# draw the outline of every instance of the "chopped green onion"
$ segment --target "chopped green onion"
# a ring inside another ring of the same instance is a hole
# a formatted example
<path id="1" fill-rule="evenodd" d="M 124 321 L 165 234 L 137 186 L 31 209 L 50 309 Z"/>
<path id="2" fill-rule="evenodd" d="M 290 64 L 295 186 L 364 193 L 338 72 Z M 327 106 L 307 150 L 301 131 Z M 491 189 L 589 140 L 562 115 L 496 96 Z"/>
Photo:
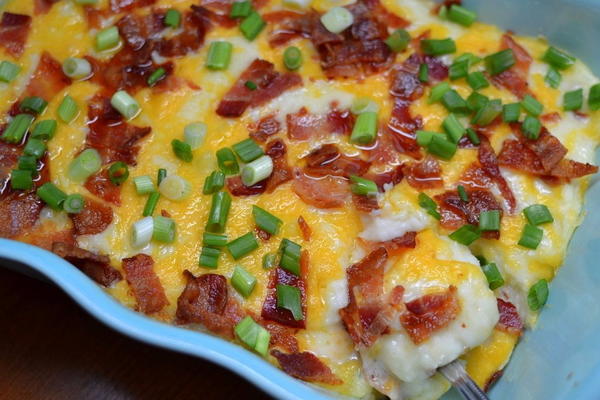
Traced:
<path id="1" fill-rule="evenodd" d="M 269 233 L 272 235 L 277 235 L 281 225 L 282 225 L 283 221 L 265 210 L 255 205 L 253 205 L 252 211 L 256 226 Z"/>
<path id="2" fill-rule="evenodd" d="M 472 124 L 480 126 L 486 126 L 492 123 L 502 113 L 503 109 L 501 101 L 502 100 L 496 99 L 490 101 L 476 113 L 471 122 Z"/>
<path id="3" fill-rule="evenodd" d="M 171 243 L 175 240 L 176 232 L 176 225 L 174 220 L 170 218 L 161 216 L 155 216 L 153 223 L 153 233 L 152 238 L 157 241 L 167 243 Z"/>
<path id="4" fill-rule="evenodd" d="M 282 239 L 279 249 L 280 256 L 280 266 L 284 269 L 298 276 L 300 276 L 301 271 L 300 270 L 301 246 L 294 242 L 288 239 Z"/>
<path id="5" fill-rule="evenodd" d="M 288 70 L 296 70 L 300 68 L 303 62 L 302 54 L 299 48 L 295 46 L 288 46 L 284 52 L 283 55 L 284 64 Z"/>
<path id="6" fill-rule="evenodd" d="M 464 26 L 467 27 L 471 26 L 477 18 L 477 14 L 473 11 L 469 10 L 462 6 L 456 4 L 452 4 L 447 12 L 447 17 L 449 20 Z"/>
<path id="7" fill-rule="evenodd" d="M 377 130 L 378 114 L 375 112 L 363 112 L 358 116 L 354 125 L 350 140 L 353 144 L 354 143 L 365 145 L 372 143 L 376 139 Z"/>
<path id="8" fill-rule="evenodd" d="M 523 212 L 529 223 L 536 226 L 541 224 L 550 223 L 554 221 L 554 219 L 547 206 L 540 204 L 535 204 L 524 208 Z"/>
<path id="9" fill-rule="evenodd" d="M 277 266 L 278 257 L 276 253 L 268 253 L 263 256 L 262 264 L 264 269 L 271 269 Z"/>
<path id="10" fill-rule="evenodd" d="M 559 70 L 564 70 L 570 67 L 575 64 L 576 59 L 564 52 L 554 47 L 549 47 L 543 56 L 542 60 Z"/>
<path id="11" fill-rule="evenodd" d="M 130 120 L 136 117 L 140 113 L 141 108 L 137 101 L 125 91 L 122 90 L 117 92 L 112 96 L 111 100 L 111 104 L 126 120 Z"/>
<path id="12" fill-rule="evenodd" d="M 449 160 L 453 157 L 457 150 L 457 145 L 450 141 L 437 135 L 433 135 L 431 140 L 427 147 L 428 151 L 432 154 L 437 156 L 445 160 Z"/>
<path id="13" fill-rule="evenodd" d="M 30 138 L 27 143 L 23 151 L 24 154 L 28 156 L 32 156 L 36 158 L 36 159 L 40 159 L 44 154 L 46 150 L 46 145 L 44 141 L 37 139 Z"/>
<path id="14" fill-rule="evenodd" d="M 443 95 L 441 99 L 442 103 L 448 111 L 459 114 L 469 114 L 469 106 L 467 102 L 460 96 L 456 90 L 450 89 Z"/>
<path id="15" fill-rule="evenodd" d="M 76 214 L 80 213 L 83 209 L 85 205 L 85 200 L 81 194 L 72 194 L 68 195 L 63 204 L 64 211 L 70 214 Z"/>
<path id="16" fill-rule="evenodd" d="M 100 155 L 96 149 L 87 149 L 82 152 L 70 163 L 68 173 L 70 179 L 74 181 L 81 182 L 85 181 L 90 176 L 99 171 L 102 165 L 102 160 Z"/>
<path id="17" fill-rule="evenodd" d="M 11 188 L 14 190 L 30 190 L 33 186 L 33 180 L 32 176 L 33 172 L 32 170 L 14 169 L 16 170 L 12 170 L 10 178 L 11 178 Z"/>
<path id="18" fill-rule="evenodd" d="M 494 263 L 489 263 L 482 266 L 482 269 L 485 275 L 489 285 L 489 289 L 493 290 L 497 289 L 503 286 L 505 282 L 496 264 Z"/>
<path id="19" fill-rule="evenodd" d="M 253 11 L 244 19 L 240 25 L 240 30 L 246 39 L 250 41 L 254 40 L 260 33 L 264 28 L 267 25 L 258 12 Z"/>
<path id="20" fill-rule="evenodd" d="M 250 90 L 255 90 L 259 87 L 252 81 L 246 81 L 244 85 Z"/>
<path id="21" fill-rule="evenodd" d="M 226 41 L 216 41 L 211 43 L 208 53 L 206 64 L 206 68 L 213 70 L 226 70 L 230 64 L 231 56 L 232 51 L 233 47 L 231 43 Z"/>
<path id="22" fill-rule="evenodd" d="M 523 229 L 521 237 L 518 243 L 521 246 L 531 249 L 537 249 L 543 237 L 543 230 L 533 225 L 526 224 Z"/>
<path id="23" fill-rule="evenodd" d="M 2 134 L 1 139 L 6 142 L 15 144 L 20 143 L 25 135 L 29 129 L 34 117 L 28 114 L 18 114 L 12 119 Z"/>
<path id="24" fill-rule="evenodd" d="M 150 76 L 147 81 L 148 86 L 152 87 L 155 85 L 166 76 L 166 71 L 163 67 L 159 67 L 161 68 L 156 69 Z"/>
<path id="25" fill-rule="evenodd" d="M 485 62 L 487 71 L 493 76 L 497 75 L 505 71 L 513 66 L 516 62 L 513 51 L 512 49 L 506 49 L 499 52 L 493 54 L 484 58 Z"/>
<path id="26" fill-rule="evenodd" d="M 302 302 L 300 290 L 296 287 L 282 284 L 277 284 L 276 287 L 277 307 L 289 310 L 292 314 L 294 319 L 298 321 L 304 319 L 302 307 Z"/>
<path id="27" fill-rule="evenodd" d="M 96 50 L 101 51 L 110 50 L 116 48 L 119 44 L 121 39 L 120 37 L 118 28 L 115 26 L 114 26 L 101 30 L 96 36 Z"/>
<path id="28" fill-rule="evenodd" d="M 157 185 L 161 185 L 160 184 L 162 181 L 167 175 L 167 170 L 163 168 L 159 168 L 157 174 Z"/>
<path id="29" fill-rule="evenodd" d="M 535 117 L 538 117 L 543 111 L 543 105 L 538 101 L 530 95 L 526 95 L 520 103 L 523 109 L 529 114 Z"/>
<path id="30" fill-rule="evenodd" d="M 467 81 L 470 87 L 474 90 L 478 90 L 489 87 L 490 84 L 483 73 L 479 71 L 478 71 L 470 73 L 467 77 Z"/>
<path id="31" fill-rule="evenodd" d="M 181 14 L 178 10 L 174 9 L 170 9 L 165 13 L 164 24 L 167 26 L 175 29 L 179 27 L 181 22 Z"/>
<path id="32" fill-rule="evenodd" d="M 545 82 L 551 87 L 555 89 L 559 87 L 562 80 L 562 76 L 559 71 L 552 67 L 550 67 L 545 77 Z"/>
<path id="33" fill-rule="evenodd" d="M 425 39 L 421 40 L 421 48 L 424 53 L 428 55 L 438 56 L 441 55 L 450 54 L 456 52 L 456 46 L 455 42 L 450 38 L 438 40 L 439 39 Z"/>
<path id="34" fill-rule="evenodd" d="M 52 139 L 56 131 L 57 125 L 57 120 L 44 120 L 37 123 L 34 127 L 30 137 L 33 138 L 43 140 L 48 140 Z"/>
<path id="35" fill-rule="evenodd" d="M 455 62 L 449 66 L 449 76 L 450 80 L 456 80 L 462 78 L 467 77 L 469 68 L 469 61 L 467 60 L 462 60 L 464 61 Z"/>
<path id="36" fill-rule="evenodd" d="M 97 4 L 99 0 L 74 0 L 75 4 L 84 5 L 86 5 Z"/>
<path id="37" fill-rule="evenodd" d="M 467 224 L 461 227 L 449 235 L 449 238 L 457 242 L 467 246 L 473 243 L 473 242 L 481 237 L 481 232 L 476 226 Z"/>
<path id="38" fill-rule="evenodd" d="M 500 230 L 500 218 L 501 218 L 499 210 L 490 210 L 486 211 L 481 211 L 479 218 L 479 230 L 484 231 L 496 231 Z"/>
<path id="39" fill-rule="evenodd" d="M 419 81 L 423 83 L 427 83 L 429 80 L 429 68 L 427 64 L 426 63 L 422 63 L 419 68 L 418 75 Z"/>
<path id="40" fill-rule="evenodd" d="M 35 96 L 31 96 L 24 99 L 20 104 L 20 109 L 25 112 L 32 112 L 36 114 L 41 114 L 46 108 L 48 104 L 45 100 L 39 97 Z"/>
<path id="41" fill-rule="evenodd" d="M 177 158 L 185 162 L 190 162 L 193 160 L 192 147 L 187 143 L 177 139 L 173 139 L 171 143 L 173 151 Z"/>
<path id="42" fill-rule="evenodd" d="M 164 196 L 170 200 L 177 201 L 182 200 L 186 198 L 191 194 L 192 186 L 188 181 L 181 177 L 177 175 L 169 175 L 163 179 L 159 187 L 159 192 Z"/>
<path id="43" fill-rule="evenodd" d="M 512 103 L 510 104 L 505 104 L 503 107 L 503 121 L 507 123 L 516 122 L 518 122 L 520 117 L 521 111 L 521 107 L 520 103 Z"/>
<path id="44" fill-rule="evenodd" d="M 10 83 L 14 80 L 22 68 L 12 62 L 6 61 L 2 61 L 0 64 L 0 82 Z"/>
<path id="45" fill-rule="evenodd" d="M 350 110 L 352 114 L 357 115 L 361 114 L 365 112 L 373 112 L 377 113 L 379 110 L 379 105 L 371 99 L 367 97 L 359 97 L 354 99 L 352 104 Z"/>
<path id="46" fill-rule="evenodd" d="M 203 240 L 202 245 L 206 247 L 211 247 L 216 248 L 223 247 L 227 244 L 228 240 L 228 239 L 227 235 L 222 235 L 208 232 L 204 232 L 203 235 Z"/>
<path id="47" fill-rule="evenodd" d="M 482 255 L 477 255 L 475 256 L 478 261 L 481 267 L 482 266 L 487 265 L 488 263 L 487 259 Z"/>
<path id="48" fill-rule="evenodd" d="M 201 253 L 199 259 L 199 265 L 206 268 L 215 269 L 218 267 L 218 261 L 221 250 L 217 248 L 213 248 L 204 246 L 206 247 L 202 247 Z"/>
<path id="49" fill-rule="evenodd" d="M 74 79 L 81 79 L 86 78 L 90 76 L 92 72 L 92 67 L 89 61 L 83 58 L 70 57 L 65 60 L 62 65 L 62 70 L 67 77 Z"/>
<path id="50" fill-rule="evenodd" d="M 236 335 L 240 341 L 263 356 L 267 354 L 270 338 L 270 333 L 264 328 L 255 322 L 250 316 L 247 316 L 237 324 L 234 329 Z"/>
<path id="51" fill-rule="evenodd" d="M 220 233 L 224 232 L 231 204 L 231 196 L 226 192 L 218 192 L 213 194 L 211 208 L 209 214 L 206 228 L 209 232 Z"/>
<path id="52" fill-rule="evenodd" d="M 536 311 L 542 308 L 546 303 L 548 298 L 549 292 L 548 283 L 546 279 L 541 279 L 533 285 L 530 289 L 528 293 L 528 305 L 532 311 Z"/>
<path id="53" fill-rule="evenodd" d="M 257 249 L 259 246 L 258 242 L 253 232 L 249 232 L 244 235 L 228 243 L 226 246 L 229 252 L 234 259 L 237 260 L 243 257 L 253 251 Z"/>
<path id="54" fill-rule="evenodd" d="M 535 140 L 538 138 L 542 127 L 541 122 L 537 118 L 527 115 L 525 119 L 522 124 L 522 130 L 524 134 L 528 139 Z"/>
<path id="55" fill-rule="evenodd" d="M 351 175 L 350 179 L 352 183 L 351 188 L 352 193 L 359 195 L 368 196 L 375 196 L 378 192 L 378 188 L 375 182 L 371 180 L 360 177 L 355 175 Z"/>
<path id="56" fill-rule="evenodd" d="M 108 175 L 110 180 L 114 185 L 118 186 L 125 182 L 129 176 L 129 172 L 127 164 L 121 161 L 119 161 L 114 163 L 109 167 L 108 171 Z"/>
<path id="57" fill-rule="evenodd" d="M 251 1 L 246 0 L 244 1 L 236 1 L 232 3 L 230 12 L 229 17 L 233 19 L 240 18 L 244 18 L 248 16 L 253 9 Z"/>
<path id="58" fill-rule="evenodd" d="M 424 147 L 428 146 L 431 141 L 432 137 L 436 135 L 442 138 L 445 138 L 445 135 L 441 133 L 429 131 L 418 130 L 416 133 L 416 140 L 419 145 L 423 147 Z"/>
<path id="59" fill-rule="evenodd" d="M 439 9 L 438 14 L 439 18 L 444 20 L 447 19 L 448 9 L 448 8 L 444 3 Z"/>
<path id="60" fill-rule="evenodd" d="M 487 105 L 489 103 L 490 99 L 486 96 L 474 91 L 474 92 L 471 93 L 467 99 L 467 103 L 471 111 L 477 112 Z"/>
<path id="61" fill-rule="evenodd" d="M 248 163 L 264 155 L 262 148 L 253 140 L 250 137 L 244 140 L 233 145 L 232 147 L 234 151 L 241 161 L 245 163 Z"/>
<path id="62" fill-rule="evenodd" d="M 340 33 L 349 27 L 354 23 L 354 18 L 351 12 L 347 9 L 343 7 L 333 7 L 320 17 L 320 21 L 327 30 L 333 33 L 338 34 Z"/>
<path id="63" fill-rule="evenodd" d="M 151 216 L 147 216 L 135 222 L 132 227 L 132 235 L 131 237 L 133 246 L 139 248 L 144 247 L 149 244 L 152 238 L 154 230 L 154 220 Z"/>
<path id="64" fill-rule="evenodd" d="M 564 94 L 563 105 L 563 109 L 566 111 L 576 111 L 580 109 L 583 105 L 583 89 L 576 89 L 578 90 L 571 91 Z"/>
<path id="65" fill-rule="evenodd" d="M 441 100 L 443 97 L 451 88 L 448 82 L 441 82 L 432 88 L 431 91 L 428 101 L 429 104 L 432 104 Z"/>
<path id="66" fill-rule="evenodd" d="M 245 269 L 238 265 L 234 269 L 231 279 L 231 284 L 242 297 L 247 298 L 252 292 L 257 283 L 257 279 Z"/>
<path id="67" fill-rule="evenodd" d="M 427 211 L 428 215 L 429 214 L 436 219 L 439 220 L 441 219 L 441 216 L 437 210 L 437 203 L 432 199 L 424 193 L 419 193 L 418 200 L 419 206 Z"/>
<path id="68" fill-rule="evenodd" d="M 463 185 L 458 185 L 457 189 L 460 199 L 465 202 L 468 202 L 469 200 L 468 194 L 466 190 Z"/>
<path id="69" fill-rule="evenodd" d="M 473 66 L 477 64 L 483 60 L 479 57 L 474 55 L 474 54 L 467 52 L 454 59 L 454 62 L 458 62 L 466 60 L 469 62 L 469 67 Z"/>
<path id="70" fill-rule="evenodd" d="M 451 113 L 443 122 L 443 127 L 445 131 L 448 135 L 452 142 L 457 143 L 459 142 L 466 132 L 465 128 L 455 115 Z"/>
<path id="71" fill-rule="evenodd" d="M 600 83 L 593 85 L 590 89 L 588 99 L 588 104 L 591 111 L 596 111 L 600 109 Z"/>
<path id="72" fill-rule="evenodd" d="M 33 172 L 37 171 L 37 158 L 32 156 L 20 156 L 18 160 L 18 169 L 23 170 L 29 170 Z"/>
<path id="73" fill-rule="evenodd" d="M 270 156 L 264 155 L 257 159 L 247 164 L 242 168 L 241 175 L 242 183 L 246 186 L 252 186 L 257 183 L 263 180 L 268 178 L 272 174 L 273 170 L 273 162 Z"/>
<path id="74" fill-rule="evenodd" d="M 146 175 L 142 176 L 138 176 L 132 179 L 135 186 L 137 194 L 142 195 L 151 193 L 155 191 L 154 184 L 150 176 Z"/>
<path id="75" fill-rule="evenodd" d="M 185 143 L 189 144 L 192 150 L 199 148 L 203 143 L 205 139 L 207 128 L 206 124 L 202 122 L 197 122 L 186 125 L 184 129 L 184 139 Z"/>
<path id="76" fill-rule="evenodd" d="M 55 185 L 51 182 L 47 182 L 38 188 L 36 192 L 41 199 L 45 203 L 51 208 L 58 211 L 62 209 L 62 205 L 67 197 L 67 195 Z"/>
<path id="77" fill-rule="evenodd" d="M 67 124 L 71 122 L 76 118 L 79 113 L 78 105 L 73 98 L 69 95 L 65 96 L 58 109 L 57 108 L 57 113 L 59 117 L 63 122 Z"/>
<path id="78" fill-rule="evenodd" d="M 225 175 L 220 171 L 213 171 L 205 180 L 203 188 L 203 194 L 212 194 L 219 191 L 224 187 L 225 179 Z"/>
<path id="79" fill-rule="evenodd" d="M 218 150 L 216 154 L 219 167 L 225 175 L 235 175 L 239 173 L 239 166 L 237 162 L 236 158 L 232 150 L 228 148 L 223 148 Z"/>
<path id="80" fill-rule="evenodd" d="M 397 53 L 405 50 L 410 42 L 411 38 L 409 33 L 403 29 L 397 29 L 384 41 L 389 47 L 392 51 Z"/>
<path id="81" fill-rule="evenodd" d="M 160 196 L 159 192 L 151 192 L 149 196 L 144 207 L 143 214 L 143 216 L 152 216 L 154 212 Z"/>
<path id="82" fill-rule="evenodd" d="M 466 132 L 469 139 L 474 145 L 478 145 L 480 144 L 480 140 L 479 137 L 475 131 L 471 128 L 467 128 Z"/>

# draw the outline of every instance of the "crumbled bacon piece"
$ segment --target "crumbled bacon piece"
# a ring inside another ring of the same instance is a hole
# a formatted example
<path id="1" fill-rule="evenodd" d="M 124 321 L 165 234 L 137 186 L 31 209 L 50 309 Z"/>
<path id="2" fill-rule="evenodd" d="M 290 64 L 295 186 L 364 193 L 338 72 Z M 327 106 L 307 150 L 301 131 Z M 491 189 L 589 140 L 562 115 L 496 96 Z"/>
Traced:
<path id="1" fill-rule="evenodd" d="M 400 183 L 404 177 L 404 165 L 398 165 L 392 169 L 378 174 L 370 175 L 364 177 L 374 181 L 377 185 L 380 192 L 383 192 L 386 185 L 390 185 L 394 186 Z"/>
<path id="2" fill-rule="evenodd" d="M 416 159 L 422 158 L 420 147 L 416 141 L 416 131 L 423 128 L 422 118 L 419 116 L 413 118 L 410 112 L 410 102 L 405 100 L 397 99 L 394 103 L 390 119 L 387 125 L 387 134 L 391 135 L 392 142 L 395 148 L 398 152 L 406 154 Z"/>
<path id="3" fill-rule="evenodd" d="M 511 303 L 502 299 L 498 298 L 497 301 L 498 310 L 500 315 L 499 321 L 496 328 L 511 334 L 520 335 L 523 329 L 523 323 L 518 312 L 517 308 Z"/>
<path id="4" fill-rule="evenodd" d="M 241 177 L 242 176 L 238 176 L 228 177 L 226 183 L 228 189 L 232 195 L 238 197 L 258 195 L 264 193 L 266 190 L 267 184 L 267 180 L 260 181 L 255 184 L 251 186 L 247 186 L 243 184 Z"/>
<path id="5" fill-rule="evenodd" d="M 43 52 L 35 71 L 30 79 L 22 97 L 35 96 L 40 97 L 49 101 L 66 87 L 71 84 L 71 80 L 63 74 L 61 63 L 56 60 L 47 52 Z M 18 108 L 16 113 L 19 113 Z"/>
<path id="6" fill-rule="evenodd" d="M 44 204 L 34 192 L 12 192 L 5 194 L 0 197 L 0 221 L 3 221 L 0 225 L 0 237 L 5 238 L 11 238 L 23 233 L 32 228 L 39 216 Z"/>
<path id="7" fill-rule="evenodd" d="M 76 245 L 73 229 L 69 228 L 61 230 L 57 230 L 56 224 L 50 223 L 36 225 L 35 229 L 30 230 L 14 238 L 14 240 L 23 242 L 51 251 L 54 243 L 61 242 L 70 245 Z"/>
<path id="8" fill-rule="evenodd" d="M 36 15 L 48 13 L 51 8 L 55 3 L 59 1 L 60 0 L 35 0 L 34 3 L 34 12 Z"/>
<path id="9" fill-rule="evenodd" d="M 416 248 L 416 238 L 417 232 L 408 232 L 403 235 L 384 242 L 380 242 L 374 243 L 374 247 L 384 247 L 386 250 L 389 256 L 394 256 L 405 251 L 407 249 Z"/>
<path id="10" fill-rule="evenodd" d="M 280 73 L 275 70 L 273 64 L 265 60 L 255 59 L 250 65 L 240 76 L 234 85 L 225 95 L 219 104 L 216 111 L 218 115 L 225 117 L 240 117 L 248 107 L 256 107 L 266 103 L 288 90 L 302 85 L 302 80 L 301 76 L 295 73 Z M 251 81 L 258 87 L 254 90 L 249 89 L 246 85 L 247 81 Z"/>
<path id="11" fill-rule="evenodd" d="M 9 54 L 16 58 L 20 57 L 24 51 L 31 24 L 32 19 L 29 15 L 16 14 L 8 12 L 4 12 L 0 21 L 0 46 L 4 47 Z"/>
<path id="12" fill-rule="evenodd" d="M 445 327 L 456 318 L 460 311 L 460 304 L 458 299 L 456 287 L 451 286 L 445 291 L 440 293 L 430 294 L 421 297 L 406 304 L 406 312 L 401 315 L 400 320 L 402 325 L 407 332 L 413 343 L 418 344 L 422 343 L 428 339 L 436 331 Z"/>
<path id="13" fill-rule="evenodd" d="M 102 286 L 109 287 L 122 279 L 121 273 L 110 265 L 109 257 L 105 255 L 98 255 L 71 244 L 60 242 L 55 242 L 52 246 L 52 252 L 63 258 L 72 264 L 93 280 Z"/>
<path id="14" fill-rule="evenodd" d="M 281 125 L 275 117 L 271 116 L 268 116 L 261 119 L 258 123 L 255 128 L 253 126 L 251 132 L 250 137 L 259 142 L 262 143 L 266 142 L 269 137 L 278 133 L 281 129 Z"/>
<path id="15" fill-rule="evenodd" d="M 294 174 L 294 180 L 292 186 L 293 191 L 306 203 L 315 207 L 325 209 L 343 207 L 349 194 L 349 188 L 348 181 L 342 177 L 327 176 L 319 178 L 311 178 L 297 169 Z"/>
<path id="16" fill-rule="evenodd" d="M 302 216 L 299 216 L 297 221 L 304 240 L 306 241 L 310 241 L 312 233 L 312 230 L 306 221 Z"/>
<path id="17" fill-rule="evenodd" d="M 497 85 L 505 88 L 512 92 L 516 97 L 523 98 L 526 94 L 531 94 L 529 89 L 528 78 L 529 71 L 532 59 L 528 52 L 513 39 L 509 34 L 505 34 L 502 39 L 500 50 L 512 49 L 516 62 L 514 66 L 492 78 L 493 83 Z"/>
<path id="18" fill-rule="evenodd" d="M 157 45 L 157 49 L 160 55 L 167 57 L 172 57 L 183 56 L 200 48 L 204 42 L 206 33 L 210 25 L 208 21 L 216 15 L 205 8 L 197 5 L 191 5 L 191 12 L 185 13 L 182 19 L 182 31 L 177 35 L 169 39 L 162 39 Z"/>
<path id="19" fill-rule="evenodd" d="M 362 175 L 368 171 L 370 163 L 357 157 L 351 157 L 340 153 L 336 145 L 332 144 L 325 144 L 313 151 L 303 158 L 306 162 L 305 173 L 312 176 L 324 176 L 328 175 L 337 176 L 342 176 L 348 178 L 352 175 Z"/>
<path id="20" fill-rule="evenodd" d="M 443 182 L 441 174 L 441 169 L 438 161 L 428 155 L 422 162 L 411 162 L 405 165 L 403 172 L 409 184 L 413 187 L 420 190 L 425 189 L 443 187 Z"/>
<path id="21" fill-rule="evenodd" d="M 121 191 L 121 187 L 114 184 L 110 181 L 108 174 L 108 170 L 105 169 L 89 177 L 84 184 L 84 187 L 91 193 L 108 202 L 118 206 L 121 204 L 120 195 Z"/>
<path id="22" fill-rule="evenodd" d="M 328 133 L 324 127 L 323 119 L 319 116 L 309 113 L 305 107 L 302 107 L 298 112 L 287 114 L 286 117 L 287 133 L 289 138 L 293 140 L 306 140 L 312 137 L 316 137 L 323 136 Z"/>
<path id="23" fill-rule="evenodd" d="M 480 139 L 480 144 L 478 152 L 478 159 L 485 173 L 498 187 L 502 195 L 507 202 L 509 211 L 512 213 L 516 210 L 516 199 L 508 183 L 502 175 L 498 163 L 497 157 L 489 141 L 486 137 L 482 136 Z"/>
<path id="24" fill-rule="evenodd" d="M 285 143 L 279 139 L 275 139 L 267 143 L 265 153 L 273 159 L 273 172 L 266 182 L 266 192 L 271 193 L 280 185 L 293 179 L 292 174 L 292 170 L 287 162 Z"/>
<path id="25" fill-rule="evenodd" d="M 275 348 L 284 350 L 287 352 L 294 353 L 299 351 L 299 345 L 297 340 L 294 335 L 297 329 L 288 327 L 272 321 L 265 320 L 261 318 L 255 318 L 261 326 L 268 330 L 271 335 L 269 346 L 271 348 Z"/>
<path id="26" fill-rule="evenodd" d="M 216 274 L 206 274 L 196 277 L 186 269 L 183 273 L 186 279 L 186 287 L 177 300 L 176 324 L 187 324 L 196 323 L 201 324 L 214 333 L 228 339 L 233 339 L 235 326 L 244 316 L 242 311 L 236 300 L 228 294 L 227 280 L 224 276 Z"/>
<path id="27" fill-rule="evenodd" d="M 116 13 L 126 11 L 130 11 L 136 8 L 140 7 L 144 7 L 155 4 L 156 0 L 110 0 L 110 8 L 112 12 Z"/>
<path id="28" fill-rule="evenodd" d="M 353 114 L 348 110 L 339 110 L 334 108 L 328 113 L 326 117 L 328 128 L 330 133 L 345 135 L 349 135 L 352 131 L 355 123 L 355 118 Z"/>
<path id="29" fill-rule="evenodd" d="M 544 114 L 540 116 L 540 120 L 544 123 L 549 123 L 549 124 L 553 123 L 560 122 L 562 118 L 559 112 L 553 112 L 551 113 Z"/>
<path id="30" fill-rule="evenodd" d="M 423 83 L 419 80 L 418 73 L 422 61 L 419 54 L 415 53 L 408 58 L 403 64 L 392 73 L 392 78 L 390 88 L 390 94 L 394 97 L 408 101 L 413 101 L 419 98 L 423 95 L 424 89 Z"/>
<path id="31" fill-rule="evenodd" d="M 336 376 L 327 365 L 322 362 L 319 358 L 312 353 L 308 352 L 300 352 L 288 354 L 273 349 L 270 354 L 277 359 L 282 369 L 288 374 L 299 379 L 310 382 L 317 382 L 332 385 L 339 385 L 344 382 Z"/>
<path id="32" fill-rule="evenodd" d="M 271 238 L 271 234 L 268 232 L 258 227 L 255 227 L 254 232 L 255 230 L 256 236 L 257 236 L 263 241 L 267 241 Z"/>
<path id="33" fill-rule="evenodd" d="M 70 215 L 73 222 L 74 232 L 77 235 L 88 235 L 101 233 L 112 223 L 113 217 L 113 212 L 111 208 L 89 198 L 85 198 L 85 205 L 83 209 L 80 213 Z"/>
<path id="34" fill-rule="evenodd" d="M 568 151 L 556 137 L 551 134 L 544 126 L 541 131 L 539 137 L 535 140 L 527 139 L 517 124 L 512 125 L 522 140 L 522 143 L 536 155 L 540 161 L 545 171 L 551 171 L 564 157 Z"/>
<path id="35" fill-rule="evenodd" d="M 159 311 L 169 304 L 162 285 L 153 268 L 154 262 L 152 258 L 145 254 L 139 254 L 130 258 L 126 258 L 122 260 L 122 267 L 127 281 L 136 299 L 138 309 L 147 314 L 151 314 Z"/>
<path id="36" fill-rule="evenodd" d="M 18 159 L 21 154 L 21 149 L 19 146 L 0 141 L 0 195 L 4 192 L 5 187 L 10 177 L 11 172 L 17 163 Z M 0 126 L 0 136 L 4 130 L 4 126 Z"/>
<path id="37" fill-rule="evenodd" d="M 361 212 L 369 213 L 375 210 L 379 209 L 379 204 L 376 196 L 371 196 L 359 195 L 352 193 L 352 199 L 353 203 L 356 209 Z"/>

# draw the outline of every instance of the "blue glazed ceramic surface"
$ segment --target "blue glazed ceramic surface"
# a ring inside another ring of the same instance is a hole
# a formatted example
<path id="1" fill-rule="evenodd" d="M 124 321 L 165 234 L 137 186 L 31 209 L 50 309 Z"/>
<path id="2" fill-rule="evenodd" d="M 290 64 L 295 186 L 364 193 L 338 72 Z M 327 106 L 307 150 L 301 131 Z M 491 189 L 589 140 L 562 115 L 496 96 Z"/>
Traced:
<path id="1" fill-rule="evenodd" d="M 572 240 L 564 266 L 551 286 L 550 298 L 536 328 L 524 336 L 502 378 L 491 393 L 492 399 L 539 400 L 583 400 L 600 399 L 600 306 L 600 269 L 596 263 L 600 258 L 600 203 L 593 201 L 600 198 L 600 186 L 594 180 L 587 195 L 586 218 Z M 277 398 L 288 399 L 331 399 L 328 395 L 294 379 L 242 348 L 209 335 L 159 323 L 134 312 L 120 305 L 80 272 L 62 259 L 46 251 L 21 243 L 0 239 L 0 266 L 15 266 L 10 260 L 18 261 L 30 267 L 29 272 L 39 273 L 59 286 L 85 309 L 104 323 L 127 335 L 147 343 L 200 357 L 219 364 L 236 372 Z M 477 10 L 483 20 L 522 34 L 547 36 L 553 43 L 568 50 L 589 64 L 598 75 L 600 71 L 600 52 L 597 47 L 600 36 L 600 0 L 464 0 L 467 6 Z M 457 393 L 450 393 L 444 399 L 458 399 Z M 15 268 L 22 271 L 25 267 L 21 265 Z"/>

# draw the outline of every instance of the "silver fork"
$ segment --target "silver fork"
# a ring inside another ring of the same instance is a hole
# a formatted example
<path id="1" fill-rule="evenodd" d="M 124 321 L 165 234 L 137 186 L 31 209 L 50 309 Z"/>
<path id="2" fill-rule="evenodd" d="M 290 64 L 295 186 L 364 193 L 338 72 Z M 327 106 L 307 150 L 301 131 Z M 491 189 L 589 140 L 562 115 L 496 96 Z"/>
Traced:
<path id="1" fill-rule="evenodd" d="M 438 369 L 441 374 L 452 383 L 452 384 L 460 393 L 465 400 L 489 400 L 488 396 L 479 387 L 470 377 L 465 370 L 463 361 L 459 360 L 456 360 Z"/>

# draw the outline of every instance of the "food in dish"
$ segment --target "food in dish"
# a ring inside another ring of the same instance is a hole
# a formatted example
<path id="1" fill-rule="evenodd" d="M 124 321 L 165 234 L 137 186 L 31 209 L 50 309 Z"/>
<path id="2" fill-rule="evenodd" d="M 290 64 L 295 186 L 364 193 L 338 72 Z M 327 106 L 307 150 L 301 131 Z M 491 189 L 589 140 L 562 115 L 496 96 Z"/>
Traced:
<path id="1" fill-rule="evenodd" d="M 0 236 L 47 248 L 71 262 L 122 303 L 159 320 L 218 335 L 248 348 L 293 376 L 348 396 L 361 397 L 382 394 L 393 398 L 436 399 L 450 387 L 435 369 L 461 357 L 474 380 L 486 389 L 499 377 L 524 329 L 532 326 L 548 295 L 548 285 L 565 254 L 567 243 L 582 217 L 580 212 L 598 138 L 599 84 L 583 63 L 540 39 L 523 38 L 476 21 L 476 14 L 454 1 L 439 5 L 419 0 L 368 0 L 345 4 L 323 1 L 103 1 L 91 2 L 38 0 L 6 3 L 0 22 L 0 101 L 3 122 L 0 139 Z"/>

